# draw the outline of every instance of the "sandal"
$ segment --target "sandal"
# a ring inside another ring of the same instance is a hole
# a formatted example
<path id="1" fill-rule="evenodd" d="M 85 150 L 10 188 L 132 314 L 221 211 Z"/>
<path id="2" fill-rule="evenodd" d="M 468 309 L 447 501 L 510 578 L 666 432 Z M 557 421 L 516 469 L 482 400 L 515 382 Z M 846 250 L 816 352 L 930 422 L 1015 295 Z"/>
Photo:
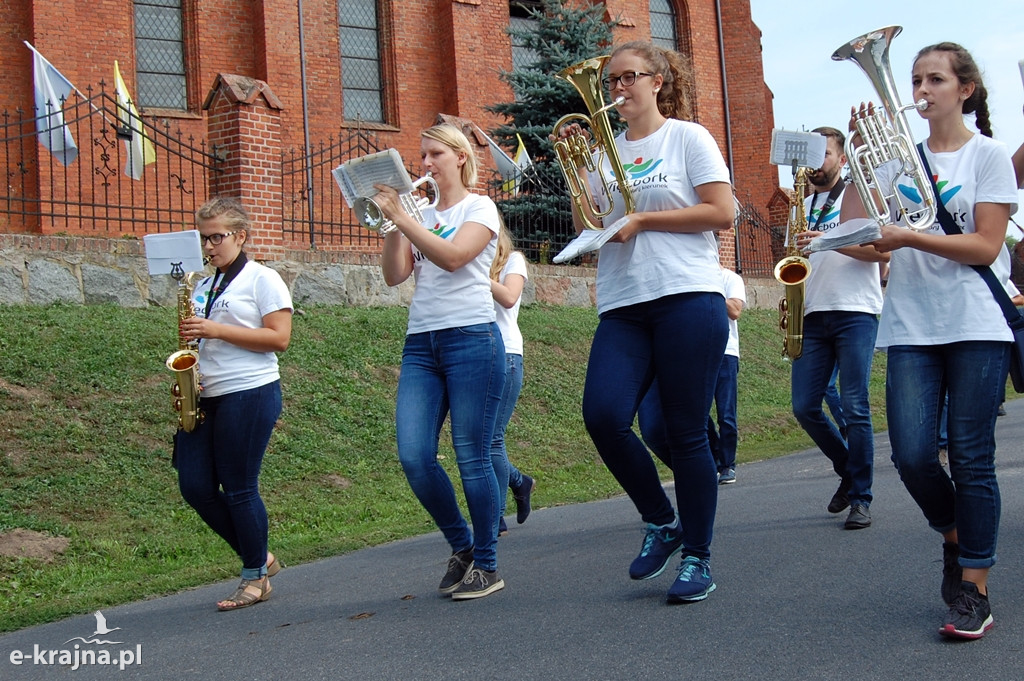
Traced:
<path id="1" fill-rule="evenodd" d="M 257 580 L 242 579 L 240 585 L 229 598 L 217 603 L 218 610 L 226 611 L 244 608 L 267 599 L 272 590 L 269 579 L 265 578 Z"/>
<path id="2" fill-rule="evenodd" d="M 282 565 L 277 559 L 275 555 L 268 551 L 267 555 L 266 570 L 266 577 L 271 577 L 279 573 Z"/>

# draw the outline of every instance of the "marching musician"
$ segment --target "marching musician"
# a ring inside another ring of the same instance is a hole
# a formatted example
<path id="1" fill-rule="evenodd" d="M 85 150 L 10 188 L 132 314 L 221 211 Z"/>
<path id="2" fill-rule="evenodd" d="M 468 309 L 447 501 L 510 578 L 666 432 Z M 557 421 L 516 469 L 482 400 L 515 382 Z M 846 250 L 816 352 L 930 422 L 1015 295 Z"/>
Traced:
<path id="1" fill-rule="evenodd" d="M 187 339 L 199 339 L 199 360 L 203 389 L 198 403 L 206 417 L 192 432 L 178 431 L 176 457 L 180 492 L 206 524 L 228 543 L 242 559 L 241 583 L 233 594 L 216 605 L 220 611 L 237 610 L 267 599 L 271 591 L 270 579 L 282 565 L 268 550 L 268 515 L 259 491 L 258 480 L 265 450 L 282 409 L 280 378 L 276 353 L 288 348 L 292 327 L 292 303 L 287 286 L 276 271 L 248 259 L 243 249 L 251 221 L 241 202 L 230 198 L 213 198 L 201 206 L 195 215 L 205 254 L 217 272 L 199 282 L 194 289 L 194 305 L 198 314 L 181 322 L 180 334 Z"/>
<path id="2" fill-rule="evenodd" d="M 386 284 L 394 287 L 415 275 L 416 287 L 411 301 L 397 393 L 396 420 L 398 457 L 414 494 L 436 523 L 453 551 L 438 590 L 456 600 L 481 598 L 504 588 L 497 561 L 497 536 L 500 489 L 491 460 L 491 445 L 505 380 L 505 350 L 495 315 L 489 272 L 495 253 L 500 220 L 496 205 L 487 197 L 470 191 L 477 183 L 477 162 L 469 141 L 459 129 L 444 123 L 421 132 L 422 169 L 432 175 L 439 191 L 437 205 L 423 210 L 423 225 L 405 211 L 395 190 L 381 184 L 374 200 L 397 228 L 384 236 L 381 265 Z M 437 460 L 439 434 L 446 416 L 450 415 L 452 442 L 472 523 L 471 531 L 459 508 L 451 480 Z"/>
<path id="3" fill-rule="evenodd" d="M 844 249 L 820 251 L 809 254 L 810 273 L 805 282 L 803 341 L 802 355 L 792 361 L 791 386 L 793 412 L 798 422 L 830 461 L 841 482 L 827 506 L 828 512 L 835 514 L 851 508 L 843 526 L 846 530 L 870 527 L 874 449 L 874 437 L 868 390 L 882 296 L 879 262 L 889 257 L 869 249 L 849 247 Z M 822 167 L 809 174 L 807 179 L 813 190 L 803 199 L 808 229 L 797 235 L 797 246 L 803 248 L 813 239 L 837 228 L 846 185 L 841 173 L 847 159 L 843 151 L 846 136 L 834 127 L 820 127 L 812 131 L 826 136 L 826 153 Z M 841 385 L 840 400 L 846 425 L 846 437 L 825 414 L 822 405 L 835 369 Z"/>
<path id="4" fill-rule="evenodd" d="M 596 286 L 599 321 L 592 344 L 583 397 L 583 418 L 602 460 L 632 500 L 647 527 L 641 550 L 628 571 L 632 579 L 649 579 L 660 575 L 678 552 L 683 560 L 668 594 L 669 602 L 700 601 L 716 588 L 710 570 L 710 548 L 717 501 L 717 471 L 705 428 L 728 335 L 728 318 L 714 232 L 732 226 L 734 209 L 729 173 L 717 143 L 706 129 L 694 122 L 689 93 L 693 82 L 691 69 L 680 54 L 645 42 L 629 42 L 614 49 L 603 79 L 613 101 L 622 98 L 616 109 L 628 128 L 613 141 L 622 157 L 632 160 L 631 187 L 637 206 L 625 225 L 600 251 Z M 642 397 L 656 377 L 667 429 L 678 514 L 663 489 L 655 463 L 632 427 Z M 624 216 L 622 188 L 612 182 L 613 211 L 602 221 L 605 228 Z M 568 125 L 557 131 L 559 139 L 569 138 L 578 126 Z M 573 206 L 578 231 L 583 224 L 580 212 L 588 207 Z M 613 176 L 607 157 L 599 174 Z M 602 223 L 591 213 L 590 222 Z"/>
<path id="5" fill-rule="evenodd" d="M 891 253 L 891 270 L 877 341 L 878 348 L 887 348 L 887 411 L 892 457 L 903 483 L 924 514 L 929 526 L 943 536 L 942 598 L 950 607 L 940 633 L 950 638 L 980 639 L 993 624 L 987 586 L 988 571 L 995 564 L 1000 502 L 995 466 L 995 429 L 1000 391 L 1008 374 L 1011 333 L 989 286 L 971 266 L 990 267 L 997 282 L 1006 282 L 1010 269 L 1004 241 L 1010 215 L 1016 210 L 1017 186 L 1009 153 L 1003 144 L 992 140 L 986 90 L 974 59 L 962 46 L 946 42 L 923 48 L 916 56 L 912 68 L 913 100 L 928 103 L 920 115 L 928 122 L 929 136 L 921 145 L 928 175 L 940 189 L 936 197 L 954 218 L 937 220 L 925 231 L 906 229 L 905 219 L 881 227 L 881 238 L 872 244 L 879 253 Z M 944 392 L 948 393 L 948 474 L 936 457 L 938 425 Z M 844 204 L 844 217 L 864 215 L 860 197 Z M 980 136 L 967 128 L 963 115 L 973 113 Z M 915 194 L 912 183 L 901 177 L 902 195 Z M 893 170 L 883 166 L 880 182 L 889 182 Z M 945 221 L 951 228 L 949 233 L 940 226 Z"/>

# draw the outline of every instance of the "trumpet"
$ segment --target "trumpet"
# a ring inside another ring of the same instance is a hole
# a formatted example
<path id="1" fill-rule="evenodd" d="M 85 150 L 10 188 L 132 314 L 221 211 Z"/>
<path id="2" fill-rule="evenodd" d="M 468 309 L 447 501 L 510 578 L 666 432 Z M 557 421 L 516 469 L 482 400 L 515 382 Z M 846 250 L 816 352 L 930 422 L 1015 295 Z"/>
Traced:
<path id="1" fill-rule="evenodd" d="M 553 135 L 557 138 L 562 127 L 570 121 L 578 119 L 586 123 L 591 129 L 592 140 L 580 133 L 556 141 L 553 146 L 556 157 L 570 191 L 572 200 L 586 228 L 596 230 L 603 228 L 592 222 L 582 208 L 585 200 L 595 217 L 602 219 L 610 214 L 614 207 L 610 184 L 602 175 L 601 181 L 609 202 L 608 210 L 602 211 L 588 185 L 580 180 L 578 172 L 581 167 L 590 172 L 600 168 L 603 158 L 607 157 L 622 197 L 625 215 L 635 212 L 635 201 L 629 186 L 629 181 L 615 145 L 608 110 L 621 104 L 625 98 L 621 96 L 610 104 L 605 105 L 601 85 L 601 74 L 611 55 L 604 55 L 585 60 L 562 70 L 556 77 L 572 84 L 583 98 L 589 114 L 572 113 L 562 117 L 554 126 Z"/>
<path id="2" fill-rule="evenodd" d="M 843 147 L 850 164 L 852 180 L 869 216 L 881 226 L 890 222 L 890 205 L 895 205 L 908 226 L 915 231 L 926 231 L 937 217 L 936 202 L 931 181 L 923 167 L 907 122 L 905 112 L 911 109 L 925 110 L 927 103 L 924 99 L 906 106 L 902 105 L 892 77 L 888 54 L 892 39 L 902 31 L 902 26 L 889 26 L 855 38 L 837 49 L 832 56 L 834 61 L 852 60 L 863 70 L 878 93 L 884 110 L 860 112 L 856 117 L 855 128 L 864 144 L 855 148 L 852 133 Z M 901 164 L 902 173 L 910 178 L 922 198 L 921 208 L 909 204 L 895 185 L 900 173 L 895 175 L 889 187 L 883 187 L 876 170 L 894 159 Z"/>
<path id="3" fill-rule="evenodd" d="M 369 197 L 357 197 L 353 203 L 353 208 L 362 226 L 383 236 L 396 229 L 394 223 L 385 217 L 378 204 Z M 424 177 L 417 179 L 412 185 L 414 192 L 425 186 L 430 189 L 432 199 L 425 196 L 415 197 L 411 192 L 398 195 L 404 210 L 415 218 L 418 222 L 422 222 L 422 210 L 436 206 L 439 198 L 439 191 L 435 181 L 428 172 Z"/>

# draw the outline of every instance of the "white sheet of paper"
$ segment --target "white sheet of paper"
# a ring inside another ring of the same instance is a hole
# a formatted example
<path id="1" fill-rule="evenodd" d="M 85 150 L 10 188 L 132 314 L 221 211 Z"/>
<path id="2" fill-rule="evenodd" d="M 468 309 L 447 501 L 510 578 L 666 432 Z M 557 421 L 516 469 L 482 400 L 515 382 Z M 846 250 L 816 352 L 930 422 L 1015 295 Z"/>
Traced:
<path id="1" fill-rule="evenodd" d="M 868 218 L 856 218 L 842 223 L 834 229 L 822 235 L 811 240 L 808 245 L 806 251 L 810 253 L 869 243 L 881 237 L 879 225 L 873 220 Z"/>
<path id="2" fill-rule="evenodd" d="M 148 235 L 143 236 L 144 246 L 150 275 L 170 275 L 173 263 L 180 263 L 184 273 L 204 271 L 203 256 L 200 235 L 197 229 L 177 232 Z"/>
<path id="3" fill-rule="evenodd" d="M 788 131 L 773 128 L 770 150 L 770 163 L 782 166 L 792 166 L 795 162 L 797 167 L 805 167 L 815 169 L 820 168 L 824 161 L 827 143 L 827 138 L 820 133 Z"/>
<path id="4" fill-rule="evenodd" d="M 585 230 L 567 244 L 565 248 L 553 258 L 552 263 L 560 264 L 576 258 L 585 253 L 600 249 L 609 240 L 628 223 L 629 216 L 627 215 L 618 220 L 610 226 L 602 230 Z"/>

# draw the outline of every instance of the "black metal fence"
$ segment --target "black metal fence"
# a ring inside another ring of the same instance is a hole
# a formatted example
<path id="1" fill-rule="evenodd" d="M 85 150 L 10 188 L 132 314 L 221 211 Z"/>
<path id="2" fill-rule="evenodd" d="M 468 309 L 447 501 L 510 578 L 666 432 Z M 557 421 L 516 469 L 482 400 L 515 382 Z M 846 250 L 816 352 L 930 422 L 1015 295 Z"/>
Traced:
<path id="1" fill-rule="evenodd" d="M 215 149 L 208 149 L 205 142 L 167 126 L 156 126 L 128 116 L 114 94 L 100 81 L 98 91 L 89 86 L 84 94 L 76 90 L 59 103 L 48 102 L 48 111 L 5 111 L 0 114 L 0 165 L 5 173 L 3 190 L 0 194 L 0 231 L 37 233 L 42 223 L 55 228 L 47 233 L 69 230 L 76 234 L 106 236 L 130 236 L 173 230 L 192 225 L 196 208 L 206 199 L 212 175 L 218 172 L 220 161 Z M 52 140 L 62 140 L 67 130 L 79 152 L 74 160 L 65 165 L 38 141 L 41 134 Z M 156 160 L 140 168 L 130 151 L 131 137 L 142 132 L 153 146 Z M 48 114 L 59 109 L 63 113 L 64 126 Z M 127 175 L 126 168 L 140 176 L 137 180 Z M 37 130 L 38 121 L 44 121 L 44 130 Z M 130 128 L 120 121 L 131 121 Z"/>

